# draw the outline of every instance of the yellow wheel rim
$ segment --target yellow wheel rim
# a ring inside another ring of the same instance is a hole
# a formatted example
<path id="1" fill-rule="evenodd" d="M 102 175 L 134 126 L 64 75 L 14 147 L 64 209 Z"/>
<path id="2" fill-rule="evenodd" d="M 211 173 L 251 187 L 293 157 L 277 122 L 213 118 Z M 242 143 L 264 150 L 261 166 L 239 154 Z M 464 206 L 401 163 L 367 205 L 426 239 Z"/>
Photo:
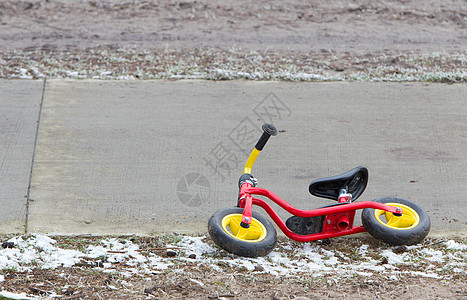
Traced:
<path id="1" fill-rule="evenodd" d="M 267 231 L 264 225 L 256 219 L 252 217 L 252 221 L 249 228 L 243 228 L 240 224 L 242 221 L 242 214 L 230 214 L 225 216 L 222 220 L 222 227 L 224 231 L 234 238 L 247 242 L 258 242 L 263 241 L 267 234 Z"/>
<path id="2" fill-rule="evenodd" d="M 375 217 L 378 222 L 387 227 L 398 230 L 406 230 L 411 229 L 417 226 L 420 222 L 420 218 L 418 214 L 415 210 L 408 206 L 398 203 L 383 203 L 386 205 L 400 207 L 404 210 L 402 216 L 397 216 L 392 213 L 381 210 L 375 209 Z"/>

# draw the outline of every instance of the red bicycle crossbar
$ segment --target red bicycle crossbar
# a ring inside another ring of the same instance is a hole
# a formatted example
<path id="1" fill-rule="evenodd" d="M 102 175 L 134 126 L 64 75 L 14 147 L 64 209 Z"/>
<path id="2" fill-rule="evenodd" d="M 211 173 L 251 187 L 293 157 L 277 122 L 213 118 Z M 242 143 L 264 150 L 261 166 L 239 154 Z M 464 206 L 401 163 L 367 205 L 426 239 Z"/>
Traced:
<path id="1" fill-rule="evenodd" d="M 265 196 L 293 215 L 306 218 L 327 215 L 336 215 L 348 213 L 354 214 L 357 209 L 371 208 L 383 210 L 392 213 L 398 214 L 402 213 L 401 209 L 396 207 L 383 204 L 378 202 L 368 201 L 341 204 L 310 210 L 301 210 L 294 207 L 272 192 L 266 189 L 253 187 L 249 184 L 244 184 L 241 188 L 239 207 L 244 208 L 247 217 L 251 218 L 251 212 L 252 210 L 250 205 L 254 205 L 262 207 L 285 234 L 292 239 L 303 242 L 311 241 L 335 237 L 367 231 L 363 226 L 352 227 L 342 230 L 336 230 L 328 232 L 316 233 L 308 235 L 300 235 L 293 232 L 288 228 L 285 223 L 269 204 L 262 199 L 251 197 L 251 195 L 256 195 Z"/>

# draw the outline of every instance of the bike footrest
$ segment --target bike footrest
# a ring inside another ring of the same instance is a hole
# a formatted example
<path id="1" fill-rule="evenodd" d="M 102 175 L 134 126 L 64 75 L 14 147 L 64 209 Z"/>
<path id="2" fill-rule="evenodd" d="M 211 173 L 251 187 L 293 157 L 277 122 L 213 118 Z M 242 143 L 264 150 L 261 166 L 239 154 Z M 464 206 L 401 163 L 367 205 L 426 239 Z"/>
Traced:
<path id="1" fill-rule="evenodd" d="M 322 232 L 325 216 L 310 217 L 306 217 L 290 216 L 286 221 L 286 226 L 293 232 L 300 235 L 308 235 Z"/>

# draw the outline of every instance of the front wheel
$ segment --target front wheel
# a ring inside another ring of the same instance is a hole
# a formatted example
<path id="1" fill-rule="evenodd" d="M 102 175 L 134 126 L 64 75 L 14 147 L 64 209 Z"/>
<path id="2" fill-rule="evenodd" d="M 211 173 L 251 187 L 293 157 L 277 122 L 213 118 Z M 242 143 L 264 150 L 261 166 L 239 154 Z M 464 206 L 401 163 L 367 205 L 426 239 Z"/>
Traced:
<path id="1" fill-rule="evenodd" d="M 240 224 L 242 220 L 243 208 L 229 208 L 218 211 L 214 214 L 209 221 L 208 226 L 208 230 L 211 237 L 215 244 L 229 252 L 240 256 L 251 257 L 265 256 L 275 247 L 277 234 L 273 225 L 266 219 L 257 213 L 253 212 L 251 224 L 249 228 L 243 228 Z"/>
<path id="2" fill-rule="evenodd" d="M 418 205 L 410 201 L 404 199 L 387 197 L 377 199 L 373 201 L 392 206 L 400 207 L 404 210 L 402 216 L 397 216 L 392 213 L 377 209 L 367 208 L 362 211 L 362 222 L 365 229 L 374 237 L 394 245 L 411 245 L 419 243 L 428 235 L 431 225 L 430 219 L 427 213 Z"/>

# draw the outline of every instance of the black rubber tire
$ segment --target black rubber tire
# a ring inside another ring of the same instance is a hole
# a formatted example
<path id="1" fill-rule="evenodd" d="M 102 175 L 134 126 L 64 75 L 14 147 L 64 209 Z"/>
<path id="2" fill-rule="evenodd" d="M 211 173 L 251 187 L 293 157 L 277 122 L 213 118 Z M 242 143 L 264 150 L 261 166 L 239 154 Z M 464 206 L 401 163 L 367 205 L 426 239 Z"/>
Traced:
<path id="1" fill-rule="evenodd" d="M 266 236 L 263 240 L 256 242 L 247 242 L 229 235 L 222 227 L 222 221 L 225 216 L 232 214 L 242 214 L 244 209 L 236 207 L 232 208 L 223 209 L 215 213 L 210 219 L 208 223 L 208 231 L 215 244 L 227 251 L 236 255 L 247 257 L 257 257 L 266 255 L 272 251 L 276 244 L 277 238 L 277 234 L 275 229 L 271 222 L 257 213 L 253 212 L 252 216 L 266 228 Z"/>
<path id="2" fill-rule="evenodd" d="M 422 242 L 429 232 L 431 225 L 430 219 L 427 213 L 418 205 L 408 200 L 399 198 L 386 197 L 373 200 L 373 201 L 385 204 L 386 203 L 397 203 L 405 205 L 413 209 L 419 215 L 419 222 L 416 227 L 409 229 L 399 229 L 382 225 L 375 217 L 375 209 L 369 208 L 364 209 L 362 213 L 362 222 L 365 229 L 375 238 L 393 245 L 413 245 Z"/>

